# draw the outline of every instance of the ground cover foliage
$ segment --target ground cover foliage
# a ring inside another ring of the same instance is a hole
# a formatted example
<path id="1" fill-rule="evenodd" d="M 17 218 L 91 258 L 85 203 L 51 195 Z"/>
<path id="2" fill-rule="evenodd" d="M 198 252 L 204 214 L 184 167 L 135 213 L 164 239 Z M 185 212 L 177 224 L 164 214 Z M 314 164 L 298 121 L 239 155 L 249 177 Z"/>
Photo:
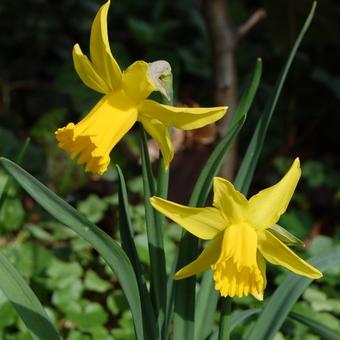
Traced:
<path id="1" fill-rule="evenodd" d="M 82 85 L 73 70 L 71 51 L 74 42 L 87 46 L 89 28 L 100 3 L 95 1 L 62 0 L 55 3 L 41 0 L 15 2 L 5 0 L 0 3 L 0 82 L 1 88 L 0 115 L 0 154 L 15 161 L 27 137 L 32 137 L 21 161 L 22 166 L 41 180 L 114 238 L 119 240 L 117 221 L 118 203 L 118 175 L 114 166 L 101 178 L 87 175 L 56 146 L 54 131 L 71 118 L 75 121 L 94 104 L 98 97 Z M 307 258 L 340 248 L 339 217 L 340 196 L 339 119 L 337 113 L 340 91 L 338 58 L 339 6 L 336 1 L 320 1 L 315 20 L 297 56 L 274 115 L 250 192 L 267 186 L 281 178 L 294 156 L 299 155 L 302 161 L 302 179 L 288 211 L 279 223 L 306 242 L 307 248 L 302 257 Z M 43 211 L 14 181 L 10 181 L 0 212 L 0 237 L 1 250 L 31 286 L 64 339 L 135 339 L 132 317 L 121 287 L 106 264 L 88 244 Z M 127 65 L 135 59 L 151 60 L 166 59 L 171 63 L 175 77 L 175 97 L 183 102 L 188 96 L 203 105 L 212 104 L 210 43 L 199 3 L 187 0 L 178 2 L 131 1 L 112 3 L 109 19 L 112 47 L 121 65 Z M 257 25 L 241 43 L 238 50 L 238 66 L 241 90 L 258 56 L 263 58 L 263 76 L 256 99 L 240 137 L 238 154 L 242 157 L 268 95 L 311 6 L 311 1 L 293 2 L 249 1 L 230 1 L 234 22 L 242 22 L 257 6 L 263 6 L 268 12 L 268 18 Z M 143 202 L 143 183 L 140 171 L 136 133 L 130 133 L 115 150 L 111 160 L 122 168 L 127 184 L 134 234 L 138 253 L 145 268 L 149 266 Z M 309 286 L 292 310 L 340 332 L 339 265 L 328 268 L 325 277 Z M 14 308 L 0 290 L 0 338 L 5 339 L 32 339 Z M 292 313 L 276 335 L 276 339 L 322 339 L 320 332 L 299 322 Z M 181 230 L 174 226 L 165 228 L 165 253 L 169 265 L 176 254 Z M 278 267 L 268 266 L 268 286 L 266 296 L 270 295 L 284 279 L 286 272 Z M 234 313 L 251 308 L 263 308 L 262 304 L 250 298 L 234 299 L 233 305 Z M 253 327 L 255 315 L 232 330 L 234 339 L 240 339 Z M 8 178 L 7 172 L 0 170 L 0 192 L 4 191 Z"/>

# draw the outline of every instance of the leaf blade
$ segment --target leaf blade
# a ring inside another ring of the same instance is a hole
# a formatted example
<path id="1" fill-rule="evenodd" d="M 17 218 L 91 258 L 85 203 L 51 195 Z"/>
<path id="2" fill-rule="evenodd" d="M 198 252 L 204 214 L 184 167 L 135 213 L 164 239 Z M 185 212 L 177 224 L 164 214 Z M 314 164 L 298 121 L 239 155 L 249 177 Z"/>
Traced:
<path id="1" fill-rule="evenodd" d="M 269 340 L 273 338 L 280 328 L 294 305 L 305 289 L 312 281 L 311 279 L 299 276 L 290 272 L 281 285 L 277 288 L 267 304 L 264 308 L 250 333 L 248 340 Z M 340 262 L 340 251 L 336 251 L 330 253 L 318 256 L 313 258 L 308 262 L 323 272 L 336 263 Z"/>
<path id="2" fill-rule="evenodd" d="M 312 7 L 306 20 L 295 42 L 287 60 L 276 83 L 274 91 L 263 112 L 256 127 L 255 131 L 249 144 L 236 178 L 234 182 L 235 187 L 244 194 L 248 192 L 258 161 L 272 116 L 275 109 L 282 89 L 296 53 L 304 36 L 308 29 L 312 21 L 315 12 L 316 2 L 314 2 Z"/>
<path id="3" fill-rule="evenodd" d="M 80 215 L 75 209 L 55 194 L 22 168 L 6 158 L 0 158 L 0 162 L 8 173 L 12 175 L 22 188 L 26 191 L 48 212 L 59 221 L 74 231 L 93 246 L 105 260 L 116 275 L 128 300 L 131 310 L 133 316 L 136 334 L 138 339 L 144 339 L 142 323 L 142 315 L 140 303 L 140 297 L 136 280 L 131 264 L 127 256 L 118 243 L 113 240 L 105 233 L 95 225 L 87 220 L 84 216 Z"/>
<path id="4" fill-rule="evenodd" d="M 120 167 L 116 164 L 116 169 L 118 174 L 119 184 L 119 189 L 118 193 L 119 201 L 119 210 L 118 223 L 122 242 L 122 246 L 129 258 L 134 269 L 142 303 L 141 306 L 143 311 L 144 319 L 143 317 L 145 334 L 147 339 L 156 339 L 158 332 L 156 328 L 155 314 L 153 308 L 149 294 L 144 280 L 141 263 L 138 257 L 137 250 L 134 242 L 128 202 L 126 185 L 124 177 Z"/>
<path id="5" fill-rule="evenodd" d="M 254 69 L 250 78 L 249 83 L 241 99 L 231 122 L 231 126 L 226 135 L 214 150 L 197 181 L 191 198 L 190 203 L 195 206 L 201 206 L 205 204 L 212 184 L 212 179 L 218 172 L 223 161 L 225 155 L 231 143 L 242 127 L 256 94 L 261 79 L 262 71 L 262 63 L 261 59 L 257 59 Z M 216 309 L 219 294 L 214 290 L 214 286 L 211 273 L 207 272 L 203 274 L 202 284 L 197 297 L 197 312 L 195 324 L 196 324 L 196 335 L 197 339 L 205 339 L 210 333 L 213 323 L 213 318 L 206 318 L 206 314 L 211 315 Z M 211 285 L 208 291 L 206 285 Z M 206 291 L 204 295 L 201 290 Z"/>
<path id="6" fill-rule="evenodd" d="M 37 297 L 25 281 L 4 255 L 0 251 L 0 288 L 12 304 L 22 319 L 34 338 L 41 339 L 46 338 L 53 340 L 59 340 L 60 338 L 54 326 L 50 320 Z"/>
<path id="7" fill-rule="evenodd" d="M 329 340 L 336 340 L 340 339 L 340 332 L 325 325 L 317 321 L 307 317 L 299 313 L 292 312 L 288 314 L 290 318 L 299 322 L 302 323 L 307 326 L 316 333 L 322 337 L 322 339 Z"/>
<path id="8" fill-rule="evenodd" d="M 155 194 L 155 184 L 148 152 L 146 136 L 142 126 L 140 126 L 140 144 L 142 163 L 142 173 L 144 192 L 144 201 L 146 225 L 150 263 L 150 290 L 152 297 L 155 313 L 158 317 L 158 328 L 161 330 L 163 326 L 166 308 L 166 292 L 167 288 L 166 283 L 166 271 L 164 247 L 163 236 L 163 231 L 161 226 L 156 225 L 159 221 L 155 212 L 150 203 L 150 197 Z"/>

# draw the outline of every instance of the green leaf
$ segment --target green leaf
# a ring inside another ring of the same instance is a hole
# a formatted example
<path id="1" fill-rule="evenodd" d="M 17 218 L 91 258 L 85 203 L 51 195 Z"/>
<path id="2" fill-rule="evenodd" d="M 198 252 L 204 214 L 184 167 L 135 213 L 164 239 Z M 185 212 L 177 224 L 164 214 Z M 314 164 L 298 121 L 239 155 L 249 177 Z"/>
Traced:
<path id="1" fill-rule="evenodd" d="M 18 245 L 12 246 L 10 255 L 12 263 L 15 263 L 16 269 L 20 272 L 22 276 L 30 278 L 38 275 L 42 273 L 50 264 L 53 258 L 52 253 L 44 247 L 34 243 L 26 241 L 25 243 Z M 4 249 L 6 257 L 8 248 Z"/>
<path id="2" fill-rule="evenodd" d="M 262 71 L 262 63 L 261 59 L 257 59 L 249 84 L 239 103 L 235 113 L 230 124 L 230 127 L 225 135 L 218 145 L 217 145 L 206 163 L 197 180 L 190 200 L 190 205 L 195 206 L 203 206 L 205 203 L 212 185 L 212 180 L 214 176 L 216 176 L 220 168 L 232 142 L 239 132 L 245 121 L 248 112 L 253 102 L 260 82 Z"/>
<path id="3" fill-rule="evenodd" d="M 237 313 L 231 317 L 230 326 L 230 331 L 231 331 L 237 326 L 244 321 L 250 317 L 261 312 L 262 309 L 258 308 L 254 309 L 250 309 L 243 311 Z"/>
<path id="4" fill-rule="evenodd" d="M 51 289 L 62 289 L 68 287 L 73 282 L 77 279 L 81 277 L 83 270 L 81 266 L 80 266 L 78 262 L 65 262 L 55 259 L 49 266 L 47 270 L 47 274 L 49 278 L 48 280 L 48 284 Z"/>
<path id="5" fill-rule="evenodd" d="M 322 337 L 322 339 L 329 340 L 339 340 L 340 338 L 340 332 L 324 325 L 324 324 L 310 318 L 304 316 L 304 315 L 298 313 L 290 312 L 289 317 L 299 322 L 304 324 L 310 328 L 313 331 Z"/>
<path id="6" fill-rule="evenodd" d="M 54 291 L 52 297 L 52 303 L 56 306 L 57 306 L 63 311 L 67 309 L 67 305 L 71 302 L 77 301 L 81 296 L 83 292 L 84 288 L 83 283 L 78 279 L 76 279 L 65 287 L 61 289 L 55 290 Z"/>
<path id="7" fill-rule="evenodd" d="M 67 226 L 91 244 L 103 258 L 114 272 L 123 289 L 129 303 L 134 320 L 136 335 L 138 339 L 144 339 L 143 332 L 142 317 L 140 299 L 135 275 L 131 264 L 127 256 L 118 243 L 113 240 L 104 232 L 81 215 L 72 207 L 51 191 L 19 166 L 9 160 L 4 158 L 0 158 L 0 162 L 8 173 L 12 175 L 19 184 L 46 210 L 59 221 Z"/>
<path id="8" fill-rule="evenodd" d="M 211 154 L 197 181 L 191 197 L 190 204 L 194 206 L 203 206 L 205 203 L 212 185 L 213 176 L 216 176 L 223 162 L 225 156 L 232 142 L 242 127 L 255 96 L 260 82 L 262 71 L 262 64 L 261 59 L 258 59 L 246 90 L 241 99 L 231 122 L 231 126 L 224 137 Z M 204 339 L 211 331 L 213 320 L 212 318 L 206 318 L 206 315 L 212 315 L 216 309 L 218 298 L 218 294 L 214 289 L 212 282 L 211 274 L 207 271 L 203 276 L 202 284 L 199 290 L 207 290 L 207 293 L 197 295 L 197 303 L 195 324 L 197 328 L 195 335 L 198 339 Z M 197 254 L 197 239 L 188 234 L 185 237 L 190 239 L 183 246 L 184 249 L 196 249 Z M 195 280 L 189 281 L 188 279 L 187 284 L 195 285 Z M 192 251 L 192 259 L 197 255 Z M 190 263 L 189 258 L 184 264 Z M 192 308 L 191 315 L 195 306 L 187 308 Z M 211 286 L 208 291 L 206 285 Z"/>
<path id="9" fill-rule="evenodd" d="M 99 278 L 98 274 L 91 270 L 87 270 L 84 281 L 84 285 L 87 290 L 103 293 L 107 291 L 107 290 L 111 288 L 111 284 L 100 277 Z"/>
<path id="10" fill-rule="evenodd" d="M 163 232 L 161 226 L 157 225 L 156 213 L 152 207 L 149 198 L 155 194 L 155 185 L 150 162 L 149 157 L 145 133 L 141 125 L 140 130 L 140 143 L 142 163 L 142 172 L 144 191 L 144 199 L 145 215 L 148 243 L 150 263 L 150 289 L 154 306 L 155 313 L 158 317 L 158 329 L 162 329 L 166 307 L 166 270 L 164 249 Z"/>
<path id="11" fill-rule="evenodd" d="M 4 185 L 0 193 L 0 207 L 2 210 L 3 206 L 3 205 L 7 197 L 8 192 L 11 184 L 9 178 L 6 178 Z M 28 146 L 30 142 L 30 138 L 27 138 L 22 146 L 19 151 L 16 161 L 19 164 L 21 164 L 23 158 L 27 150 Z"/>
<path id="12" fill-rule="evenodd" d="M 85 330 L 89 330 L 96 327 L 104 325 L 108 319 L 108 315 L 103 306 L 98 303 L 95 303 L 88 300 L 80 300 L 82 301 L 77 301 L 77 303 L 72 310 L 69 310 L 66 316 L 66 318 L 76 323 L 79 328 Z"/>
<path id="13" fill-rule="evenodd" d="M 25 218 L 25 211 L 22 204 L 21 200 L 17 197 L 11 197 L 7 193 L 6 198 L 1 206 L 0 213 L 0 223 L 1 229 L 5 229 L 7 231 L 11 231 L 19 229 L 22 225 Z"/>
<path id="14" fill-rule="evenodd" d="M 60 339 L 57 332 L 40 303 L 38 299 L 31 289 L 2 253 L 0 253 L 0 288 L 14 307 L 33 336 L 38 339 Z"/>
<path id="15" fill-rule="evenodd" d="M 278 287 L 261 313 L 257 321 L 248 338 L 248 340 L 271 340 L 279 330 L 289 313 L 300 296 L 313 280 L 291 273 L 289 273 L 283 283 Z M 322 272 L 333 266 L 336 263 L 340 262 L 340 251 L 336 252 L 333 252 L 313 258 L 308 262 L 317 268 Z"/>
<path id="16" fill-rule="evenodd" d="M 212 326 L 214 322 L 216 307 L 218 302 L 219 296 L 219 292 L 214 289 L 215 283 L 213 279 L 213 274 L 212 270 L 208 270 L 202 277 L 201 285 L 198 291 L 197 297 L 197 301 L 195 317 L 195 334 L 198 340 L 207 338 L 211 332 Z"/>
<path id="17" fill-rule="evenodd" d="M 142 307 L 144 318 L 143 318 L 146 337 L 148 339 L 157 339 L 156 335 L 158 331 L 156 327 L 155 316 L 150 297 L 144 279 L 141 264 L 137 252 L 134 240 L 130 216 L 126 186 L 125 180 L 122 172 L 119 166 L 116 165 L 119 181 L 119 208 L 118 223 L 122 242 L 122 246 L 130 260 L 135 272 L 140 294 L 142 301 L 141 307 Z"/>
<path id="18" fill-rule="evenodd" d="M 0 291 L 0 329 L 4 329 L 4 328 L 12 325 L 15 324 L 18 318 L 18 315 L 12 304 L 10 303 L 2 291 L 1 289 Z"/>
<path id="19" fill-rule="evenodd" d="M 311 10 L 297 38 L 286 62 L 276 83 L 275 88 L 260 118 L 248 147 L 237 175 L 234 184 L 237 189 L 245 194 L 248 192 L 258 161 L 272 116 L 277 104 L 280 94 L 293 60 L 300 44 L 304 36 L 310 25 L 313 18 L 316 6 L 316 2 L 314 2 Z"/>
<path id="20" fill-rule="evenodd" d="M 79 202 L 77 209 L 79 212 L 85 215 L 87 219 L 93 223 L 97 223 L 101 221 L 104 216 L 106 210 L 108 206 L 108 203 L 96 195 L 92 194 L 91 194 L 84 200 Z"/>
<path id="21" fill-rule="evenodd" d="M 268 230 L 284 243 L 289 246 L 294 246 L 302 248 L 306 247 L 305 246 L 305 244 L 300 239 L 293 235 L 285 229 L 280 226 L 281 225 L 276 224 L 268 229 Z"/>

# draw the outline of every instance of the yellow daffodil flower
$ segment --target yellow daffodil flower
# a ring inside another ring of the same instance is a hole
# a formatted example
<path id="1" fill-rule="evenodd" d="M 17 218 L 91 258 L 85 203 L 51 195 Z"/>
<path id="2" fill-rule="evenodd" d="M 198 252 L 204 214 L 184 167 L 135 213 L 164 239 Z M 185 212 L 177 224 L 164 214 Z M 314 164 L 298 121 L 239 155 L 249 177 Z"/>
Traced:
<path id="1" fill-rule="evenodd" d="M 199 208 L 188 207 L 156 197 L 150 198 L 153 207 L 180 225 L 194 235 L 204 240 L 212 240 L 198 258 L 175 273 L 174 279 L 183 279 L 211 268 L 214 272 L 215 289 L 220 291 L 221 296 L 240 297 L 251 294 L 259 300 L 263 300 L 263 292 L 266 286 L 266 261 L 283 266 L 297 274 L 316 279 L 322 276 L 321 272 L 300 258 L 293 252 L 271 232 L 271 227 L 275 225 L 288 206 L 301 174 L 300 163 L 298 157 L 285 176 L 276 184 L 259 192 L 248 200 L 228 181 L 218 177 L 214 177 L 213 188 L 214 192 L 213 207 Z"/>
<path id="2" fill-rule="evenodd" d="M 159 61 L 149 64 L 143 61 L 137 61 L 131 65 L 123 72 L 111 53 L 107 31 L 107 16 L 110 0 L 99 9 L 92 26 L 90 40 L 90 53 L 91 61 L 83 54 L 78 43 L 73 48 L 73 58 L 76 71 L 84 84 L 96 91 L 105 94 L 86 117 L 77 124 L 70 123 L 55 132 L 60 147 L 68 152 L 72 158 L 79 156 L 78 163 L 86 163 L 86 171 L 101 174 L 105 172 L 110 161 L 110 152 L 117 143 L 130 129 L 136 121 L 140 122 L 148 133 L 156 140 L 163 155 L 165 168 L 167 168 L 173 157 L 173 147 L 167 127 L 175 127 L 186 130 L 202 127 L 219 119 L 226 113 L 227 107 L 201 108 L 179 108 L 161 104 L 146 98 L 154 91 L 159 91 L 166 96 L 167 91 L 163 77 L 171 76 L 171 67 L 166 61 Z"/>

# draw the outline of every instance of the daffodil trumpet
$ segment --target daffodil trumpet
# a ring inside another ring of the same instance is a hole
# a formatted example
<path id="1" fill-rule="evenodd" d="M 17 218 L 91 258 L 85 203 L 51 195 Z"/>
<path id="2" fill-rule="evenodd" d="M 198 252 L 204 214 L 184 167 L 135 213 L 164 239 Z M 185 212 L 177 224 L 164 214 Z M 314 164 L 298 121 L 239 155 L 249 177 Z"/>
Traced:
<path id="1" fill-rule="evenodd" d="M 79 124 L 70 123 L 55 132 L 59 147 L 67 151 L 72 158 L 78 157 L 78 163 L 87 165 L 84 170 L 102 175 L 106 171 L 110 160 L 110 152 L 117 143 L 131 128 L 138 120 L 150 136 L 156 140 L 163 156 L 164 165 L 167 169 L 174 155 L 173 147 L 167 127 L 175 127 L 186 130 L 196 129 L 214 122 L 221 118 L 226 112 L 227 107 L 200 108 L 180 108 L 162 104 L 146 98 L 154 91 L 160 91 L 164 96 L 169 97 L 169 91 L 165 78 L 171 76 L 171 66 L 165 61 L 158 61 L 151 63 L 137 61 L 131 65 L 123 72 L 112 55 L 109 43 L 107 29 L 107 17 L 110 1 L 107 1 L 99 10 L 92 25 L 90 40 L 90 59 L 82 53 L 80 46 L 76 44 L 73 50 L 73 58 L 75 69 L 83 83 L 92 89 L 105 95 Z"/>
<path id="2" fill-rule="evenodd" d="M 215 289 L 219 291 L 222 297 L 246 296 L 250 294 L 259 300 L 263 300 L 263 293 L 266 286 L 266 261 L 282 266 L 297 274 L 316 279 L 323 275 L 320 271 L 299 257 L 280 239 L 292 242 L 293 239 L 288 232 L 283 233 L 280 228 L 275 227 L 275 233 L 271 231 L 271 227 L 275 226 L 281 215 L 285 212 L 294 192 L 301 174 L 300 163 L 297 157 L 285 176 L 276 184 L 259 192 L 248 200 L 234 188 L 233 184 L 223 178 L 215 177 L 213 183 L 214 196 L 212 207 L 200 208 L 187 207 L 167 200 L 156 197 L 150 198 L 152 206 L 194 235 L 203 240 L 212 240 L 198 258 L 175 273 L 174 279 L 183 279 L 211 268 L 214 272 Z"/>

